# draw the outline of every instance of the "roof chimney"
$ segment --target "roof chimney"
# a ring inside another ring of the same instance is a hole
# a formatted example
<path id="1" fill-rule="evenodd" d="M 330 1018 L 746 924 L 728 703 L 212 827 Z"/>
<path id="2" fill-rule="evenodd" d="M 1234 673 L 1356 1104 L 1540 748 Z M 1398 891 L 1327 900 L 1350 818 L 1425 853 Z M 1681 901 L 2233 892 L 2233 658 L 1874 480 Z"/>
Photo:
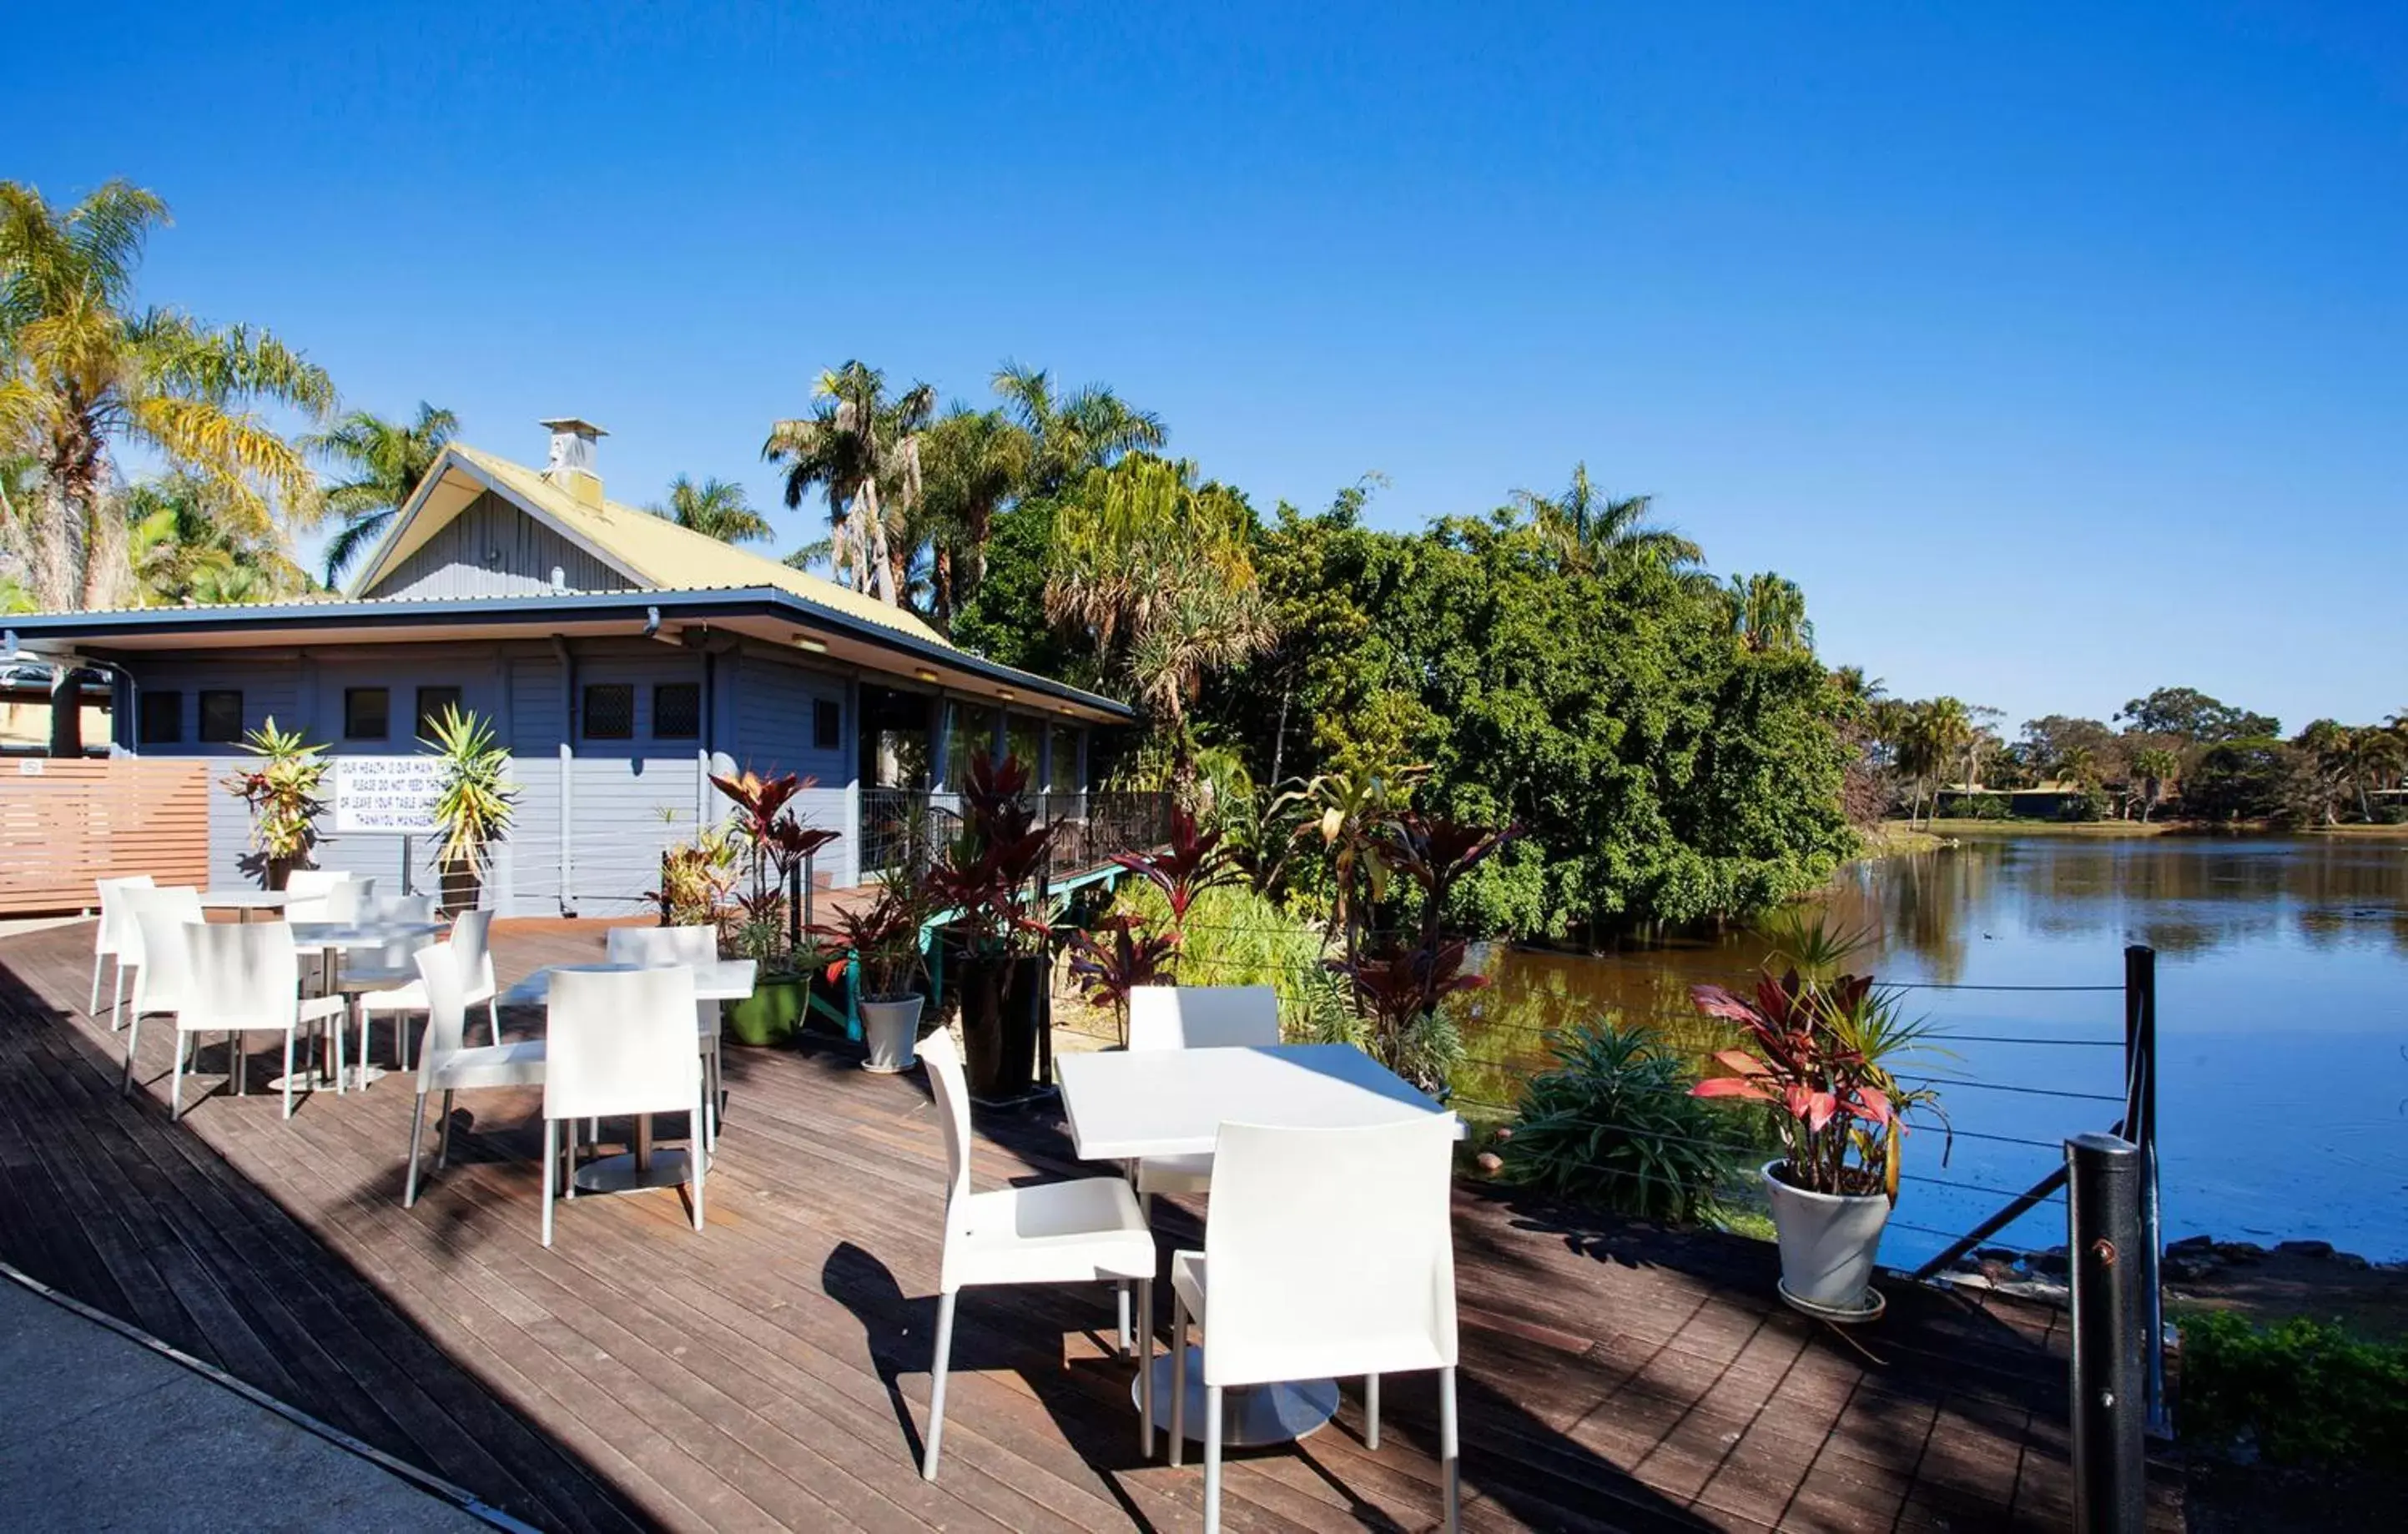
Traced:
<path id="1" fill-rule="evenodd" d="M 609 435 L 601 428 L 580 418 L 570 417 L 541 421 L 552 433 L 551 447 L 544 478 L 571 493 L 580 503 L 598 509 L 603 505 L 602 482 L 595 469 L 597 438 Z"/>

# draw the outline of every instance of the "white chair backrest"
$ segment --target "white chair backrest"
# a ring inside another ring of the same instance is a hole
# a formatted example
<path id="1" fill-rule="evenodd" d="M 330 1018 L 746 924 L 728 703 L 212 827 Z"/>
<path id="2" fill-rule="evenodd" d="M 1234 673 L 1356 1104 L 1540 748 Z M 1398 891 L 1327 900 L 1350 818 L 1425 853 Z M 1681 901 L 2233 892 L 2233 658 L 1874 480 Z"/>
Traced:
<path id="1" fill-rule="evenodd" d="M 490 928 L 494 915 L 489 908 L 464 911 L 454 919 L 448 940 L 458 958 L 464 987 L 464 1000 L 489 998 L 497 989 L 490 943 Z"/>
<path id="2" fill-rule="evenodd" d="M 352 919 L 347 915 L 336 915 L 332 902 L 335 890 L 352 882 L 348 871 L 314 869 L 293 869 L 287 876 L 284 890 L 289 898 L 282 910 L 286 920 L 295 922 L 325 922 Z"/>
<path id="3" fill-rule="evenodd" d="M 128 890 L 154 888 L 154 878 L 148 873 L 116 878 L 100 879 L 95 882 L 99 903 L 99 917 L 94 939 L 96 954 L 111 955 L 121 953 L 131 928 L 123 896 Z"/>
<path id="4" fill-rule="evenodd" d="M 948 1164 L 946 1237 L 947 1261 L 951 1262 L 957 1220 L 965 1213 L 969 1186 L 970 1122 L 968 1091 L 958 1049 L 949 1032 L 939 1029 L 919 1043 L 917 1054 L 924 1065 L 942 1131 Z"/>
<path id="5" fill-rule="evenodd" d="M 191 956 L 187 926 L 205 923 L 198 891 L 188 886 L 131 892 L 132 914 L 141 951 L 134 988 L 134 1005 L 137 1014 L 177 1011 L 183 1006 L 190 988 Z"/>
<path id="6" fill-rule="evenodd" d="M 463 1049 L 467 971 L 456 936 L 452 940 L 423 948 L 415 954 L 415 963 L 423 982 L 429 1008 L 429 1023 L 422 1045 L 419 1068 L 422 1092 L 430 1089 L 435 1072 L 448 1057 Z"/>
<path id="7" fill-rule="evenodd" d="M 699 925 L 665 927 L 619 927 L 609 929 L 606 939 L 608 959 L 613 963 L 651 966 L 706 965 L 717 962 L 719 954 L 717 927 Z"/>
<path id="8" fill-rule="evenodd" d="M 299 989 L 298 959 L 289 925 L 281 923 L 187 925 L 185 931 L 190 962 L 187 992 L 179 1010 L 180 1025 L 191 1031 L 293 1027 L 297 1018 Z"/>
<path id="9" fill-rule="evenodd" d="M 168 908 L 179 913 L 179 920 L 204 920 L 197 889 L 192 886 L 155 886 L 146 877 L 142 883 L 121 888 L 116 896 L 118 932 L 115 952 L 126 966 L 138 968 L 146 962 L 146 945 L 143 929 L 138 919 L 143 910 L 159 906 L 163 897 L 172 897 Z"/>
<path id="10" fill-rule="evenodd" d="M 695 1043 L 694 978 L 691 968 L 681 966 L 628 971 L 554 970 L 549 983 L 544 1111 L 548 1119 L 595 1117 L 697 1108 L 700 1098 L 700 1064 Z"/>
<path id="11" fill-rule="evenodd" d="M 1210 1315 L 1205 1330 L 1205 1380 L 1215 1385 L 1383 1372 L 1455 1363 L 1455 1305 L 1451 1224 L 1453 1119 L 1430 1114 L 1387 1125 L 1339 1129 L 1287 1128 L 1224 1123 L 1218 1134 L 1205 1244 Z"/>
<path id="12" fill-rule="evenodd" d="M 370 896 L 353 919 L 366 924 L 383 922 L 430 924 L 435 921 L 435 895 Z M 427 942 L 424 937 L 407 939 L 379 949 L 356 952 L 350 956 L 349 966 L 362 972 L 410 972 L 414 955 Z"/>
<path id="13" fill-rule="evenodd" d="M 1133 1051 L 1189 1048 L 1274 1046 L 1282 1042 L 1276 989 L 1268 985 L 1235 986 L 1134 986 L 1129 993 L 1129 1049 Z"/>

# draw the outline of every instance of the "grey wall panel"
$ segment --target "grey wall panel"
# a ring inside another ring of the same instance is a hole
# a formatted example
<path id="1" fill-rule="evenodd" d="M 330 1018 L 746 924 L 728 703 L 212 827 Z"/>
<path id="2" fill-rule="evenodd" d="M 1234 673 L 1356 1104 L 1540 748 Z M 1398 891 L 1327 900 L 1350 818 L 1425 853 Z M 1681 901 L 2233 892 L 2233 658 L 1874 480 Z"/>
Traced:
<path id="1" fill-rule="evenodd" d="M 511 502 L 487 491 L 363 595 L 380 597 L 428 598 L 490 596 L 538 594 L 555 589 L 553 570 L 561 571 L 560 588 L 574 591 L 628 590 L 638 584 L 609 565 L 552 531 Z"/>

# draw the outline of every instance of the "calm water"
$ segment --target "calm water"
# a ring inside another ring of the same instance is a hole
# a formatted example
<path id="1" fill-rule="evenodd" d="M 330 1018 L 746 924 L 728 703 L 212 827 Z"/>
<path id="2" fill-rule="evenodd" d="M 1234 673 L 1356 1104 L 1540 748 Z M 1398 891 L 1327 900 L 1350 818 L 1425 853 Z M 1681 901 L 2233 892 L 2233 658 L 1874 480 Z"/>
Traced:
<path id="1" fill-rule="evenodd" d="M 1957 1129 L 2056 1144 L 2067 1133 L 2110 1125 L 2118 1106 L 2000 1088 L 2042 1088 L 2120 1097 L 2123 947 L 2143 943 L 2158 950 L 2162 1187 L 2168 1240 L 2204 1230 L 2226 1239 L 2321 1238 L 2380 1261 L 2408 1258 L 2408 841 L 2298 839 L 2137 840 L 2003 835 L 1844 870 L 1829 896 L 1835 920 L 1877 935 L 1859 963 L 1885 981 L 1914 983 L 1906 1007 L 1956 1037 L 1924 1074 L 1983 1084 L 1942 1086 Z M 1762 955 L 1759 941 L 1740 937 L 1631 950 L 1603 958 L 1494 953 L 1474 1054 L 1525 1069 L 1544 1056 L 1537 1030 L 1607 1013 L 1656 1023 L 1693 1047 L 1705 1039 L 1685 999 L 1690 983 L 1743 977 Z M 1944 1169 L 1937 1129 L 1911 1137 L 1907 1171 L 2010 1192 L 2025 1188 L 2061 1158 L 2056 1150 L 1960 1136 Z M 1908 1183 L 1883 1258 L 1904 1266 L 1930 1254 L 2003 1200 L 1963 1188 Z M 2063 1242 L 2063 1207 L 2049 1204 L 2002 1238 L 2035 1248 Z M 2104 986 L 2097 992 L 1944 990 L 1936 986 Z"/>

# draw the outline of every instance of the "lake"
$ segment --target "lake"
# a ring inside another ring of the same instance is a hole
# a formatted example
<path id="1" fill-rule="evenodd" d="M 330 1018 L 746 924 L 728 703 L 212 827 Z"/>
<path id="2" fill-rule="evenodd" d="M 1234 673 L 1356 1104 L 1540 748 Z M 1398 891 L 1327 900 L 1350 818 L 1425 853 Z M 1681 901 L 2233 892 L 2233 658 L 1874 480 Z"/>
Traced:
<path id="1" fill-rule="evenodd" d="M 1967 837 L 1944 850 L 1851 865 L 1827 897 L 1832 921 L 1873 937 L 1853 967 L 1902 985 L 1908 1012 L 1930 1018 L 1954 1054 L 1914 1073 L 1940 1079 L 1958 1138 L 1944 1169 L 1937 1125 L 1910 1137 L 1907 1165 L 1907 1182 L 1882 1253 L 1885 1263 L 1912 1268 L 2003 1201 L 2062 1160 L 2055 1147 L 2066 1134 L 2110 1126 L 2118 1103 L 2042 1095 L 2060 1091 L 2120 1099 L 2123 948 L 2136 942 L 2157 950 L 2161 1184 L 2167 1240 L 2203 1231 L 2229 1240 L 2319 1238 L 2375 1260 L 2408 1259 L 2408 840 L 2310 837 L 2121 839 L 2005 833 Z M 1607 1014 L 1655 1024 L 1692 1048 L 1705 1036 L 1686 997 L 1691 983 L 1742 982 L 1765 953 L 1760 939 L 1737 934 L 1630 946 L 1604 956 L 1493 951 L 1469 1049 L 1513 1075 L 1544 1064 L 1543 1030 Z M 2025 1248 L 2062 1244 L 2065 1211 L 2054 1202 L 1999 1239 Z M 2100 987 L 2095 990 L 1939 989 L 1984 987 Z"/>

